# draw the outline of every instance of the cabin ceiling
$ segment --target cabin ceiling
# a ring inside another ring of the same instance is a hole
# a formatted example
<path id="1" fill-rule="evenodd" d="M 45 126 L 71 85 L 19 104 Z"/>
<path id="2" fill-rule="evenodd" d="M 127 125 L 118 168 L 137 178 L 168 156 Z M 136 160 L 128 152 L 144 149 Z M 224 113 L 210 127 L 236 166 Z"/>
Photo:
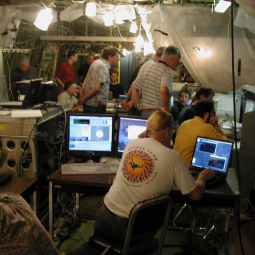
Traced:
<path id="1" fill-rule="evenodd" d="M 120 37 L 135 37 L 139 34 L 133 34 L 129 32 L 130 25 L 130 21 L 125 21 L 124 24 L 107 27 L 103 25 L 99 24 L 85 15 L 84 15 L 79 18 L 75 20 L 70 22 L 60 21 L 55 22 L 50 25 L 48 31 L 43 31 L 36 28 L 33 23 L 21 19 L 16 40 L 16 43 L 34 39 L 39 37 L 40 35 L 55 36 L 97 36 Z M 42 6 L 42 2 L 45 6 L 49 6 L 53 1 L 55 6 L 54 6 L 53 10 L 57 12 L 61 12 L 66 8 L 74 4 L 84 4 L 82 0 L 46 0 L 42 1 L 38 0 L 0 0 L 0 5 L 11 6 L 34 6 L 32 5 Z M 117 1 L 112 0 L 108 1 L 95 1 L 99 4 L 128 5 L 140 5 L 138 6 L 146 5 L 152 8 L 159 0 L 115 0 Z M 167 0 L 163 1 L 160 1 L 162 5 L 177 5 L 192 6 L 196 5 L 203 6 L 210 6 L 215 2 L 212 0 Z M 136 10 L 137 20 L 141 20 Z M 220 0 L 215 0 L 216 5 Z M 142 35 L 145 35 L 145 33 L 142 29 Z"/>

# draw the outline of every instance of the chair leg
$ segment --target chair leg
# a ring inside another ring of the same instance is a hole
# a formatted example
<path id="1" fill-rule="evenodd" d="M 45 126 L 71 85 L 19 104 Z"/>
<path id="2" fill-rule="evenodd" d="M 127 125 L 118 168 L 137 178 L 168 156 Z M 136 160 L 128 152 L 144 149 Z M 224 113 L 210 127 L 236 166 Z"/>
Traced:
<path id="1" fill-rule="evenodd" d="M 110 252 L 112 248 L 112 246 L 108 246 L 101 254 L 101 255 L 105 255 L 108 254 L 109 250 Z"/>

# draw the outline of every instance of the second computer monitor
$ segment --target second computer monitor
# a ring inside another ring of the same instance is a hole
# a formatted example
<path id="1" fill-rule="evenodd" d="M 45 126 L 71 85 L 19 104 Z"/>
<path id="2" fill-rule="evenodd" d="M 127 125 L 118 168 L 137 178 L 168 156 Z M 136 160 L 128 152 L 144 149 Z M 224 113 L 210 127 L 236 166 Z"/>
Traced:
<path id="1" fill-rule="evenodd" d="M 146 125 L 147 119 L 139 116 L 124 116 L 119 115 L 118 117 L 117 134 L 116 157 L 117 156 L 121 157 L 124 150 L 127 144 L 132 140 L 138 138 L 138 135 L 142 133 L 142 132 L 146 130 Z"/>

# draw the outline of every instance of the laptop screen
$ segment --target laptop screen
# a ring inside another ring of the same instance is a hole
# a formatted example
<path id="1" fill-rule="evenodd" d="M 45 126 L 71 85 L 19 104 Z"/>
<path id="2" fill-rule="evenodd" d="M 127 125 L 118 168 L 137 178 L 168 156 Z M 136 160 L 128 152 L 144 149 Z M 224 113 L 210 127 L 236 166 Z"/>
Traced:
<path id="1" fill-rule="evenodd" d="M 228 167 L 230 160 L 232 149 L 233 144 L 231 142 L 218 140 L 209 138 L 201 137 L 197 136 L 196 144 L 194 150 L 192 159 L 191 166 L 202 169 L 209 169 L 213 170 L 217 172 L 217 174 L 221 174 L 226 175 L 227 173 Z"/>
<path id="2" fill-rule="evenodd" d="M 126 95 L 119 95 L 119 108 L 121 108 L 121 105 L 122 101 L 126 99 Z"/>

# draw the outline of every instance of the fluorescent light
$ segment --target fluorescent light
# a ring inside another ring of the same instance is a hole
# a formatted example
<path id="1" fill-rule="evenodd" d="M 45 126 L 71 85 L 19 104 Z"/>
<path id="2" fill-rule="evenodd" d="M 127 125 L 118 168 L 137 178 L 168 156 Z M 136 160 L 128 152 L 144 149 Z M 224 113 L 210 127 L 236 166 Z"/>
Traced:
<path id="1" fill-rule="evenodd" d="M 220 0 L 218 4 L 217 4 L 215 8 L 215 12 L 223 13 L 228 9 L 231 4 L 231 2 L 222 0 Z"/>
<path id="2" fill-rule="evenodd" d="M 96 4 L 91 1 L 92 2 L 88 2 L 86 6 L 86 10 L 85 14 L 90 17 L 95 17 L 96 15 Z"/>
<path id="3" fill-rule="evenodd" d="M 42 30 L 47 31 L 50 24 L 53 18 L 52 11 L 52 9 L 46 7 L 46 8 L 40 11 L 37 17 L 35 23 L 34 21 L 34 25 L 38 28 Z"/>
<path id="4" fill-rule="evenodd" d="M 131 21 L 130 30 L 131 33 L 136 33 L 137 31 L 137 24 L 135 22 Z"/>

